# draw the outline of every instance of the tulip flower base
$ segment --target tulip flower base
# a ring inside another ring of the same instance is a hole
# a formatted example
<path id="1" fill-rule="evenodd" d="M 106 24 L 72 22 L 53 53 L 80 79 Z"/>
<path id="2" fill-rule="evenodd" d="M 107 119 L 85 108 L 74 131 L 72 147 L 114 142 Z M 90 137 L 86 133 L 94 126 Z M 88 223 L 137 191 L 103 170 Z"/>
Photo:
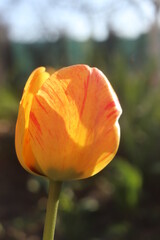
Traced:
<path id="1" fill-rule="evenodd" d="M 59 182 L 50 180 L 49 185 L 49 194 L 47 204 L 46 216 L 44 230 L 43 236 L 43 240 L 53 240 L 54 238 L 55 229 L 56 223 L 57 214 L 59 202 L 59 199 L 62 182 Z"/>

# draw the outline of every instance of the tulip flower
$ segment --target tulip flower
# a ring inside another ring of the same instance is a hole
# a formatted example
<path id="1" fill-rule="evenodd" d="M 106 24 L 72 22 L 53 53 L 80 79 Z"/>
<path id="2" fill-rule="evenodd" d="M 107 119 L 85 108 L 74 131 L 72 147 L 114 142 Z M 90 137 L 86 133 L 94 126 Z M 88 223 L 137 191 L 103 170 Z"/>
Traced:
<path id="1" fill-rule="evenodd" d="M 43 66 L 35 70 L 30 76 L 26 84 L 20 104 L 18 117 L 16 126 L 15 139 L 16 153 L 21 164 L 28 172 L 49 178 L 50 182 L 55 182 L 59 183 L 66 180 L 71 180 L 87 178 L 98 173 L 112 160 L 116 153 L 119 145 L 120 135 L 120 129 L 118 121 L 122 111 L 117 97 L 111 85 L 103 73 L 99 70 L 82 64 L 63 68 L 50 75 Z"/>

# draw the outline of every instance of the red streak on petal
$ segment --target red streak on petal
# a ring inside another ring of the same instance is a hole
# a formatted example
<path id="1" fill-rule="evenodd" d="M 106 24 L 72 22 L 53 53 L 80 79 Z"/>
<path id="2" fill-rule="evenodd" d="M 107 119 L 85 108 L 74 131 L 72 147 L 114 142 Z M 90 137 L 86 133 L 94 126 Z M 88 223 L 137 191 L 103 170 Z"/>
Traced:
<path id="1" fill-rule="evenodd" d="M 116 110 L 114 110 L 108 114 L 107 117 L 108 118 L 109 118 L 114 115 L 118 116 L 118 111 Z"/>
<path id="2" fill-rule="evenodd" d="M 40 125 L 37 119 L 32 111 L 30 113 L 30 118 L 33 123 L 39 132 L 42 133 L 41 130 Z"/>
<path id="3" fill-rule="evenodd" d="M 37 136 L 36 135 L 36 140 L 42 149 L 44 149 L 39 137 Z"/>
<path id="4" fill-rule="evenodd" d="M 109 108 L 114 108 L 116 106 L 114 101 L 112 101 L 106 105 L 104 109 L 107 110 L 111 109 Z"/>
<path id="5" fill-rule="evenodd" d="M 84 96 L 81 108 L 80 113 L 80 118 L 82 116 L 84 109 L 87 96 L 88 87 L 89 83 L 89 79 L 90 77 L 89 75 L 86 82 L 84 82 Z"/>
<path id="6" fill-rule="evenodd" d="M 40 146 L 43 150 L 44 149 L 39 137 L 37 136 L 34 137 L 30 130 L 29 131 L 30 137 L 32 138 L 34 142 L 37 142 Z M 35 141 L 35 140 L 36 140 L 37 141 Z"/>
<path id="7" fill-rule="evenodd" d="M 48 114 L 47 110 L 45 108 L 41 103 L 37 97 L 35 97 L 35 99 L 40 107 L 42 109 L 43 109 L 46 114 Z"/>
<path id="8" fill-rule="evenodd" d="M 61 99 L 51 86 L 46 83 L 47 86 L 45 86 L 43 85 L 41 89 L 47 94 L 52 101 L 54 101 L 55 97 L 56 96 L 59 101 L 62 105 L 63 107 L 64 104 Z"/>
<path id="9" fill-rule="evenodd" d="M 33 136 L 30 130 L 28 130 L 31 138 L 34 140 Z"/>

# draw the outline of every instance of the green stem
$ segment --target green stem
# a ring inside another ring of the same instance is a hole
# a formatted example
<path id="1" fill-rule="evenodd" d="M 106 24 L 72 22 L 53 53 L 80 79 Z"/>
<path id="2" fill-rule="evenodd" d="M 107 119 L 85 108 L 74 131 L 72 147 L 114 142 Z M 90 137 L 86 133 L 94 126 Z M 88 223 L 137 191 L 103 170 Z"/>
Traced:
<path id="1" fill-rule="evenodd" d="M 61 188 L 62 182 L 55 182 L 51 180 L 50 179 L 49 188 L 49 194 L 47 204 L 46 216 L 44 230 L 43 236 L 43 240 L 53 240 L 54 238 L 55 229 L 56 223 L 57 214 L 59 201 L 59 197 Z"/>

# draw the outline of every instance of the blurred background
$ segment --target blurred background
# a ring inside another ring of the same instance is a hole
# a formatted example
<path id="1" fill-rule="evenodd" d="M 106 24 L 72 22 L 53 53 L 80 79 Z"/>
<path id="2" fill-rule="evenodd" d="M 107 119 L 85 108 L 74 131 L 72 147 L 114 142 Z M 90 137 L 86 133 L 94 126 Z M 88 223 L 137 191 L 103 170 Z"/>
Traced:
<path id="1" fill-rule="evenodd" d="M 77 0 L 0 0 L 0 7 L 0 240 L 41 240 L 42 236 L 48 188 L 48 182 L 44 179 L 32 176 L 23 170 L 16 157 L 14 146 L 14 131 L 18 108 L 24 85 L 32 70 L 39 66 L 53 67 L 57 69 L 72 64 L 85 63 L 91 66 L 96 66 L 104 72 L 111 82 L 118 95 L 123 111 L 120 121 L 122 136 L 119 150 L 115 159 L 99 174 L 89 179 L 64 183 L 57 224 L 56 240 L 130 240 L 134 239 L 141 240 L 160 240 L 160 234 L 160 106 L 160 0 Z"/>

